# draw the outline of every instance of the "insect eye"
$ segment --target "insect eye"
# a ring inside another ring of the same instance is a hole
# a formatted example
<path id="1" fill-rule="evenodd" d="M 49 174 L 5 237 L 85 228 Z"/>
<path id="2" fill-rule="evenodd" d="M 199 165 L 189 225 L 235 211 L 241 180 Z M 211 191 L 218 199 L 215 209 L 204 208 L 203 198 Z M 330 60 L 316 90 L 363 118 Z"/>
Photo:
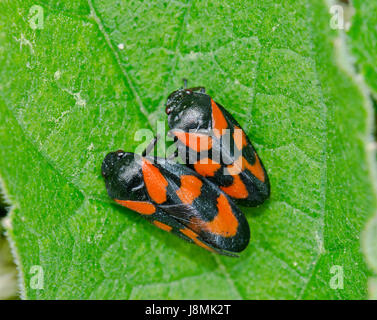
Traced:
<path id="1" fill-rule="evenodd" d="M 165 111 L 168 116 L 171 112 L 172 111 L 170 107 L 166 106 Z"/>

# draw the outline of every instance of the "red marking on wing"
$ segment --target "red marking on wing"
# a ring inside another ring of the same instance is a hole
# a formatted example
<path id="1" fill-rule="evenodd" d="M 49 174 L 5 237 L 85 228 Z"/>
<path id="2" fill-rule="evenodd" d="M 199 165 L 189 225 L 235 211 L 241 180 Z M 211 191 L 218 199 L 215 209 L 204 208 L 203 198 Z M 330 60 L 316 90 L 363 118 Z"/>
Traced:
<path id="1" fill-rule="evenodd" d="M 192 203 L 201 193 L 202 181 L 196 177 L 191 175 L 182 175 L 181 178 L 181 186 L 176 192 L 182 203 L 187 204 L 192 204 Z"/>
<path id="2" fill-rule="evenodd" d="M 265 181 L 265 176 L 264 171 L 260 162 L 258 155 L 255 153 L 254 152 L 255 158 L 255 163 L 252 165 L 249 164 L 247 160 L 243 158 L 244 164 L 245 167 L 258 179 L 263 182 Z"/>
<path id="3" fill-rule="evenodd" d="M 172 230 L 172 227 L 156 220 L 154 220 L 153 223 L 154 225 L 163 230 L 169 232 Z"/>
<path id="4" fill-rule="evenodd" d="M 203 248 L 209 251 L 214 252 L 214 250 L 198 239 L 198 234 L 197 234 L 191 230 L 187 228 L 183 228 L 185 229 L 180 229 L 181 232 L 188 237 L 194 241 L 194 243 Z"/>
<path id="5" fill-rule="evenodd" d="M 216 172 L 221 166 L 218 162 L 211 160 L 213 159 L 206 158 L 205 159 L 201 159 L 201 160 L 194 164 L 194 168 L 196 172 L 203 176 L 207 177 L 208 176 L 214 176 Z"/>
<path id="6" fill-rule="evenodd" d="M 150 162 L 143 157 L 142 169 L 144 180 L 148 193 L 152 199 L 154 201 L 159 204 L 165 202 L 167 198 L 166 192 L 166 188 L 168 185 L 168 183 L 158 168 L 156 167 Z"/>
<path id="7" fill-rule="evenodd" d="M 230 204 L 228 200 L 224 195 L 225 194 L 221 194 L 217 199 L 217 207 L 218 211 L 217 214 L 213 220 L 208 222 L 202 220 L 198 218 L 192 218 L 191 221 L 190 226 L 195 226 L 195 229 L 198 230 L 202 229 L 211 233 L 225 237 L 231 237 L 236 235 L 238 226 L 238 221 L 233 212 Z"/>
<path id="8" fill-rule="evenodd" d="M 237 126 L 234 127 L 233 137 L 235 144 L 238 149 L 238 150 L 242 150 L 247 144 L 247 141 L 246 136 L 243 130 Z"/>
<path id="9" fill-rule="evenodd" d="M 225 187 L 221 186 L 220 188 L 227 194 L 232 197 L 238 199 L 243 199 L 248 197 L 248 192 L 245 185 L 241 179 L 239 175 L 234 175 L 233 178 L 233 183 L 229 186 Z"/>
<path id="10" fill-rule="evenodd" d="M 204 134 L 196 133 L 192 133 L 180 131 L 172 131 L 173 134 L 185 145 L 198 152 L 199 152 L 212 149 L 212 138 L 209 136 Z"/>
<path id="11" fill-rule="evenodd" d="M 243 159 L 245 159 L 241 156 L 236 160 L 235 160 L 233 164 L 227 166 L 228 172 L 230 175 L 235 176 L 242 172 L 244 168 L 244 163 Z"/>
<path id="12" fill-rule="evenodd" d="M 221 135 L 225 133 L 225 130 L 222 130 L 228 128 L 228 125 L 226 120 L 222 112 L 215 102 L 211 98 L 212 116 L 212 128 L 214 131 L 215 136 L 219 139 Z"/>
<path id="13" fill-rule="evenodd" d="M 230 175 L 234 176 L 239 174 L 239 173 L 245 169 L 249 170 L 256 178 L 263 182 L 265 182 L 265 176 L 264 171 L 260 162 L 258 155 L 254 152 L 255 158 L 255 162 L 252 166 L 243 156 L 241 156 L 231 165 L 227 166 L 228 171 Z"/>
<path id="14" fill-rule="evenodd" d="M 144 215 L 150 215 L 154 213 L 155 213 L 156 209 L 154 205 L 148 202 L 140 201 L 122 200 L 114 199 L 117 203 L 130 209 Z"/>

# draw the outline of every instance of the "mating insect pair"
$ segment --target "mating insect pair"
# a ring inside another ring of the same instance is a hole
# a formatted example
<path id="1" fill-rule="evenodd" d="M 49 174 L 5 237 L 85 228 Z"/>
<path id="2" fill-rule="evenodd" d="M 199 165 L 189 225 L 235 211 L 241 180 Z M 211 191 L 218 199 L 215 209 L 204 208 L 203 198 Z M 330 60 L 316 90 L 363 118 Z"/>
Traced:
<path id="1" fill-rule="evenodd" d="M 236 203 L 248 206 L 256 206 L 269 197 L 270 189 L 268 177 L 263 165 L 251 143 L 239 124 L 221 105 L 213 101 L 203 87 L 173 91 L 167 99 L 166 110 L 171 134 L 175 137 L 179 154 L 184 154 L 184 161 L 187 165 L 178 164 L 169 159 L 155 157 L 148 155 L 156 143 L 156 139 L 150 144 L 142 155 L 121 151 L 111 152 L 105 158 L 102 165 L 102 174 L 105 179 L 108 195 L 118 203 L 141 214 L 148 220 L 160 228 L 175 234 L 210 251 L 229 256 L 235 256 L 247 247 L 250 237 L 250 232 L 248 222 Z M 195 163 L 190 162 L 193 158 Z"/>

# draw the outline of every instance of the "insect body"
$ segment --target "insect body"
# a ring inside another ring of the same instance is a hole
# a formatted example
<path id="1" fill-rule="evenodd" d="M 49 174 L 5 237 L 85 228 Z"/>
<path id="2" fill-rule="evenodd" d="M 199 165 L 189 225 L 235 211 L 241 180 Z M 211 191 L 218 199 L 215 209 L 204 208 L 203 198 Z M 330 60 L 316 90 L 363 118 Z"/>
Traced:
<path id="1" fill-rule="evenodd" d="M 269 179 L 262 163 L 249 139 L 239 124 L 232 115 L 205 93 L 204 88 L 181 89 L 171 93 L 167 100 L 166 109 L 171 134 L 175 137 L 180 155 L 188 166 L 217 185 L 234 200 L 241 205 L 254 206 L 260 204 L 269 197 L 270 191 Z"/>
<path id="2" fill-rule="evenodd" d="M 239 252 L 245 249 L 249 242 L 250 234 L 248 222 L 243 214 L 229 197 L 215 185 L 189 168 L 166 159 L 141 155 L 120 151 L 108 153 L 102 164 L 102 174 L 105 179 L 106 186 L 109 196 L 114 199 L 117 203 L 137 212 L 161 229 L 171 232 L 210 251 L 226 255 L 235 256 L 234 252 Z"/>

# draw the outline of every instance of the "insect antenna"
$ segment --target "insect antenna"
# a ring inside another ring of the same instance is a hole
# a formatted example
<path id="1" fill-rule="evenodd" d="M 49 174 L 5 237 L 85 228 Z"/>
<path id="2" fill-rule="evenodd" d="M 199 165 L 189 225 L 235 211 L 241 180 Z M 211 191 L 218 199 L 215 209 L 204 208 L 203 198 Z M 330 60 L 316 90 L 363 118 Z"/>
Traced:
<path id="1" fill-rule="evenodd" d="M 190 88 L 188 88 L 188 80 L 185 78 L 182 79 L 183 83 L 183 89 L 187 89 L 193 91 L 199 91 L 201 93 L 206 93 L 205 87 L 201 86 Z"/>
<path id="2" fill-rule="evenodd" d="M 183 83 L 183 88 L 186 89 L 188 85 L 188 80 L 185 78 L 182 79 Z"/>

